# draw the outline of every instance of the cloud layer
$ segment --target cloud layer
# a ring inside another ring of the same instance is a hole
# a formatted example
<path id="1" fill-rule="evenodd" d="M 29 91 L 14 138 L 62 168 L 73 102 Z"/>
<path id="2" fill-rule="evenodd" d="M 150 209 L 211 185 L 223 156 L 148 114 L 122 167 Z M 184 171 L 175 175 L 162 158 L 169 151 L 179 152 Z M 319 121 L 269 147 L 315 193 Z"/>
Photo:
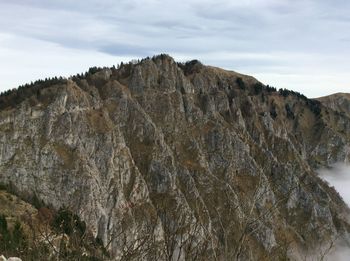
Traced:
<path id="1" fill-rule="evenodd" d="M 340 163 L 335 165 L 328 169 L 324 169 L 318 170 L 319 175 L 338 191 L 340 195 L 348 206 L 350 206 L 350 165 Z M 327 256 L 325 260 L 328 261 L 348 261 L 350 257 L 350 247 L 345 245 L 347 244 L 343 242 L 339 242 L 335 246 L 330 252 Z"/>
<path id="2" fill-rule="evenodd" d="M 40 0 L 16 0 L 10 1 L 0 0 L 0 89 L 14 87 L 19 84 L 36 78 L 59 74 L 67 75 L 86 70 L 89 65 L 105 65 L 165 52 L 181 60 L 197 58 L 206 63 L 253 75 L 264 82 L 280 87 L 293 89 L 302 92 L 311 97 L 325 95 L 333 92 L 350 90 L 350 78 L 348 73 L 350 68 L 348 44 L 350 40 L 346 33 L 350 28 L 350 2 L 341 0 L 331 1 L 307 0 L 303 1 L 251 0 L 236 1 L 222 0 L 189 0 L 185 1 L 155 0 L 103 0 L 70 1 L 66 0 L 48 1 Z"/>
<path id="3" fill-rule="evenodd" d="M 318 170 L 318 172 L 321 178 L 325 180 L 338 191 L 341 196 L 344 200 L 347 205 L 350 206 L 350 189 L 349 191 L 350 185 L 350 165 L 344 164 L 339 164 L 341 163 L 334 165 L 330 168 L 328 169 L 322 169 Z"/>

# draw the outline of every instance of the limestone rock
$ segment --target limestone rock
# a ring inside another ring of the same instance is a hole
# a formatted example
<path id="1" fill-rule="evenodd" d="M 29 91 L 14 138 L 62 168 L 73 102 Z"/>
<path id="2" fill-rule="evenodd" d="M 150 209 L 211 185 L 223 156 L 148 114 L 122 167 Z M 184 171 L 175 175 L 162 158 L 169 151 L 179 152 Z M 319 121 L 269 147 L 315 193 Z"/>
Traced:
<path id="1" fill-rule="evenodd" d="M 150 59 L 146 59 L 136 64 L 127 64 L 118 69 L 105 69 L 82 78 L 73 78 L 57 85 L 40 89 L 40 95 L 34 93 L 14 106 L 8 106 L 0 111 L 0 182 L 14 185 L 18 191 L 34 194 L 57 209 L 63 206 L 69 207 L 82 218 L 110 252 L 113 259 L 121 259 L 131 251 L 135 260 L 147 260 L 177 258 L 181 260 L 194 258 L 228 260 L 235 258 L 259 260 L 266 255 L 280 256 L 282 242 L 292 239 L 294 249 L 312 248 L 335 237 L 347 237 L 349 224 L 345 217 L 349 214 L 349 210 L 336 192 L 318 178 L 314 171 L 316 167 L 350 159 L 349 119 L 326 109 L 322 104 L 300 97 L 294 93 L 280 93 L 264 86 L 252 77 L 196 63 L 178 64 L 169 56 L 163 55 Z"/>

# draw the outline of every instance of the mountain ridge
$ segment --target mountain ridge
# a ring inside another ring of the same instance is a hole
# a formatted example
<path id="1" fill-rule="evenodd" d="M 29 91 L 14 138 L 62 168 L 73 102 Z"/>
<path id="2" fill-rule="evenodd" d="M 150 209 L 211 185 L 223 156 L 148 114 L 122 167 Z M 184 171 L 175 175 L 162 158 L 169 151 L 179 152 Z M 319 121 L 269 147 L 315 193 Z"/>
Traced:
<path id="1" fill-rule="evenodd" d="M 336 93 L 334 94 L 318 98 L 316 99 L 319 101 L 324 105 L 329 108 L 344 114 L 348 117 L 350 118 L 350 93 Z"/>
<path id="2" fill-rule="evenodd" d="M 197 61 L 177 64 L 169 55 L 161 55 L 135 63 L 123 64 L 117 68 L 92 69 L 90 73 L 63 79 L 43 87 L 34 87 L 35 92 L 26 91 L 9 93 L 1 97 L 0 124 L 0 182 L 16 184 L 16 190 L 31 194 L 58 210 L 64 204 L 78 214 L 115 259 L 120 260 L 131 254 L 124 251 L 126 245 L 132 249 L 132 258 L 171 260 L 173 258 L 185 259 L 252 260 L 268 260 L 269 256 L 295 258 L 304 254 L 313 255 L 337 237 L 346 239 L 349 232 L 349 210 L 338 194 L 316 175 L 315 168 L 350 159 L 349 140 L 350 121 L 345 117 L 329 109 L 316 100 L 311 100 L 299 93 L 264 85 L 252 77 L 204 65 Z M 153 235 L 135 249 L 131 247 L 146 235 Z"/>

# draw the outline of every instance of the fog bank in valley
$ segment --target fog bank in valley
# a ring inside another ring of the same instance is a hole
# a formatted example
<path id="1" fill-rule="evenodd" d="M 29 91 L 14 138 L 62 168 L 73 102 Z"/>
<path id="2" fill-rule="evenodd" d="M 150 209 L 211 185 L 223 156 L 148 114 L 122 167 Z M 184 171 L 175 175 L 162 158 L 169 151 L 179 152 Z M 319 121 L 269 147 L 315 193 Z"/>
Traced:
<path id="1" fill-rule="evenodd" d="M 317 170 L 321 178 L 325 180 L 338 191 L 341 196 L 347 204 L 349 207 L 350 205 L 350 165 L 342 164 L 336 164 L 330 168 Z"/>
<path id="2" fill-rule="evenodd" d="M 331 168 L 323 169 L 318 170 L 320 177 L 328 182 L 330 186 L 333 186 L 337 190 L 348 206 L 350 206 L 350 165 L 342 164 L 334 164 Z M 350 248 L 344 247 L 336 246 L 334 250 L 326 257 L 326 260 L 333 261 L 346 261 L 350 260 Z"/>

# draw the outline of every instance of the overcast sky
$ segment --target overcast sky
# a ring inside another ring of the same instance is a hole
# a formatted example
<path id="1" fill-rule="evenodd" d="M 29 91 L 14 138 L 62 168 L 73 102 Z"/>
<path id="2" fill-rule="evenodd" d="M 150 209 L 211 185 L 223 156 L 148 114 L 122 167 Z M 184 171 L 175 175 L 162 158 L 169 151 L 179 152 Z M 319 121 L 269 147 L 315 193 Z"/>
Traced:
<path id="1" fill-rule="evenodd" d="M 110 66 L 120 62 L 161 53 L 168 53 L 179 61 L 198 59 L 204 63 L 225 68 L 254 76 L 263 82 L 281 88 L 289 88 L 303 93 L 309 97 L 316 97 L 338 92 L 350 92 L 350 1 L 344 0 L 190 0 L 183 1 L 155 0 L 32 0 L 0 0 L 0 90 L 11 88 L 35 79 L 58 75 L 66 76 L 85 71 L 91 66 Z"/>

